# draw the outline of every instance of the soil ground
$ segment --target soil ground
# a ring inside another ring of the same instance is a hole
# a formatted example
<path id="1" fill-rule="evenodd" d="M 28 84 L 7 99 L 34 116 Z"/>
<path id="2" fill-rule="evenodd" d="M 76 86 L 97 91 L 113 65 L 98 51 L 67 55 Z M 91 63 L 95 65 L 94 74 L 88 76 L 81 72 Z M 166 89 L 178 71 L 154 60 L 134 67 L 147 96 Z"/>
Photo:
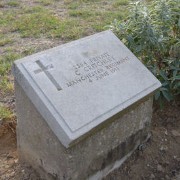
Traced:
<path id="1" fill-rule="evenodd" d="M 152 135 L 149 141 L 145 144 L 141 145 L 129 159 L 118 169 L 112 173 L 107 176 L 104 180 L 154 180 L 180 180 L 180 102 L 178 99 L 177 101 L 166 105 L 162 111 L 158 108 L 154 107 L 154 110 L 152 124 Z M 0 125 L 0 180 L 41 180 L 37 173 L 35 173 L 31 167 L 23 166 L 18 162 L 18 156 L 16 146 L 16 135 L 15 131 L 16 123 L 14 122 L 7 122 Z"/>

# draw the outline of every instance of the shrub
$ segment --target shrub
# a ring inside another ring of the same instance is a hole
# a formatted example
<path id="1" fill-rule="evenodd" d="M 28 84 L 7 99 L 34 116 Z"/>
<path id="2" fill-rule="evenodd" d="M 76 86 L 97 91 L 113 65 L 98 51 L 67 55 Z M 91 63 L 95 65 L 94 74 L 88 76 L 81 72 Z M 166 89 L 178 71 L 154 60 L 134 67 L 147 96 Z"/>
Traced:
<path id="1" fill-rule="evenodd" d="M 147 4 L 144 2 L 137 2 L 130 5 L 130 9 L 129 16 L 123 21 L 115 20 L 110 27 L 117 35 L 127 46 L 147 67 L 161 82 L 162 86 L 159 91 L 156 92 L 155 97 L 156 101 L 158 99 L 161 105 L 164 99 L 169 101 L 173 100 L 176 95 L 180 94 L 180 16 L 179 12 L 180 6 L 180 0 L 157 0 Z"/>

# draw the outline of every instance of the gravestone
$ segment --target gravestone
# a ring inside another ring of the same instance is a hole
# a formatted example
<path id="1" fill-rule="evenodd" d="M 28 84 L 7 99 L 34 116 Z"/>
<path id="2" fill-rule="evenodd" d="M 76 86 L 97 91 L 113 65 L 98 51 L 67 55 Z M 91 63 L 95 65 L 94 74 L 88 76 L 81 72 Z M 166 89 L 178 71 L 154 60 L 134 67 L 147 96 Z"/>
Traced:
<path id="1" fill-rule="evenodd" d="M 100 33 L 57 47 L 29 56 L 14 62 L 13 71 L 15 78 L 15 83 L 16 105 L 18 121 L 17 126 L 17 136 L 19 156 L 21 162 L 28 163 L 46 179 L 100 179 L 121 165 L 132 153 L 138 146 L 149 138 L 152 112 L 152 93 L 162 85 L 146 68 L 111 31 L 105 31 Z"/>

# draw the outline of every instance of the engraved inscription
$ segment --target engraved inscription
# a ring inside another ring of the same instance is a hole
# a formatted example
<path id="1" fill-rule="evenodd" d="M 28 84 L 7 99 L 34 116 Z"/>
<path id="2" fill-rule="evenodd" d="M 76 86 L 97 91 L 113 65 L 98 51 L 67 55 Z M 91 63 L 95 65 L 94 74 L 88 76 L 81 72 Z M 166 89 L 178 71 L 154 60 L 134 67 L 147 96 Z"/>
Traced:
<path id="1" fill-rule="evenodd" d="M 41 72 L 44 72 L 49 79 L 54 85 L 57 89 L 58 91 L 62 90 L 61 86 L 60 86 L 53 76 L 52 76 L 48 70 L 53 68 L 53 65 L 51 64 L 47 66 L 44 66 L 40 60 L 36 60 L 38 61 L 35 61 L 38 65 L 40 68 L 40 69 L 35 70 L 34 73 L 37 74 Z"/>
<path id="2" fill-rule="evenodd" d="M 86 81 L 90 83 L 94 82 L 92 81 L 97 81 L 101 79 L 105 78 L 110 75 L 120 70 L 119 66 L 127 61 L 129 61 L 129 59 L 127 56 L 121 59 L 116 59 L 112 56 L 106 52 L 100 55 L 89 59 L 80 63 L 76 64 L 74 64 L 72 68 L 74 72 L 74 78 L 66 83 L 67 87 L 70 87 L 83 82 Z"/>
<path id="3" fill-rule="evenodd" d="M 73 71 L 73 75 L 72 79 L 67 79 L 66 77 L 65 83 L 66 87 L 71 87 L 77 84 L 80 84 L 84 82 L 92 83 L 93 82 L 98 81 L 107 77 L 115 73 L 120 70 L 120 65 L 128 61 L 130 61 L 129 60 L 128 56 L 125 57 L 120 59 L 116 59 L 111 55 L 109 53 L 105 52 L 105 53 L 99 55 L 85 60 L 80 63 L 74 64 L 73 64 L 70 70 Z M 41 72 L 44 72 L 57 89 L 58 91 L 62 90 L 61 86 L 59 84 L 51 74 L 49 70 L 54 68 L 55 67 L 51 64 L 46 66 L 44 66 L 40 60 L 34 61 L 36 62 L 40 68 L 40 69 L 35 70 L 34 73 L 37 74 Z"/>

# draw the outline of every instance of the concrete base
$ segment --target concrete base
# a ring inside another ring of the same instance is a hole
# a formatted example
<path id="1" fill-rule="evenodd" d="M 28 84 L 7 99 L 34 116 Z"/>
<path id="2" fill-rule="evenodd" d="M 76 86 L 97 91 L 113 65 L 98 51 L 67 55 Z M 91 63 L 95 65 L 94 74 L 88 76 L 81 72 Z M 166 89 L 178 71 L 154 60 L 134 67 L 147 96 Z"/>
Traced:
<path id="1" fill-rule="evenodd" d="M 108 123 L 104 124 L 96 130 L 92 131 L 90 135 L 70 148 L 65 148 L 54 134 L 45 121 L 28 98 L 20 86 L 15 81 L 16 103 L 18 119 L 17 128 L 17 134 L 18 148 L 20 161 L 30 164 L 42 177 L 49 180 L 53 179 L 66 180 L 78 180 L 91 179 L 93 180 L 100 179 L 105 176 L 113 170 L 119 167 L 132 153 L 135 149 L 149 137 L 150 128 L 152 112 L 152 97 L 126 111 L 125 114 L 119 114 L 108 121 Z"/>

